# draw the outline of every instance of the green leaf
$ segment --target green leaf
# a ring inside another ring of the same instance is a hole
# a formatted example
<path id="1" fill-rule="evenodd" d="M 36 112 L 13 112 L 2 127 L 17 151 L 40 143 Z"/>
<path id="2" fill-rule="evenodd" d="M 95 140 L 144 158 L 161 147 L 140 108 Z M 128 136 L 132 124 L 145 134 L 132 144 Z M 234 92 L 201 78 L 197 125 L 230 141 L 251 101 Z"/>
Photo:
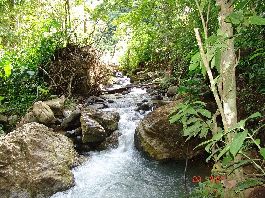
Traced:
<path id="1" fill-rule="evenodd" d="M 187 127 L 187 128 L 183 130 L 184 134 L 184 136 L 187 136 L 194 135 L 194 132 L 198 132 L 195 134 L 198 134 L 201 129 L 202 125 L 200 122 L 196 122 L 196 123 L 192 125 L 189 127 Z"/>
<path id="2" fill-rule="evenodd" d="M 241 148 L 247 136 L 248 132 L 246 129 L 245 131 L 237 133 L 233 140 L 233 141 L 230 145 L 230 150 L 231 154 L 235 157 L 238 152 Z"/>
<path id="3" fill-rule="evenodd" d="M 214 65 L 218 72 L 219 73 L 220 73 L 220 69 L 221 59 L 221 49 L 217 48 L 219 49 L 216 49 L 214 60 Z"/>
<path id="4" fill-rule="evenodd" d="M 264 18 L 260 16 L 252 16 L 250 17 L 249 17 L 248 21 L 250 24 L 257 25 L 265 25 L 265 18 Z"/>
<path id="5" fill-rule="evenodd" d="M 256 178 L 252 179 L 252 178 L 250 179 L 246 179 L 246 180 L 241 182 L 237 184 L 235 191 L 237 193 L 238 193 L 243 190 L 248 189 L 248 188 L 260 185 L 262 185 L 264 181 L 262 179 Z"/>
<path id="6" fill-rule="evenodd" d="M 261 113 L 257 112 L 255 113 L 254 113 L 250 116 L 246 119 L 251 119 L 255 118 L 262 117 Z"/>
<path id="7" fill-rule="evenodd" d="M 235 8 L 236 10 L 240 10 L 244 8 L 251 0 L 246 0 L 242 1 L 238 0 L 236 0 L 232 3 L 235 4 Z"/>
<path id="8" fill-rule="evenodd" d="M 178 113 L 170 117 L 169 121 L 171 124 L 176 122 L 180 120 L 183 115 L 183 113 Z"/>
<path id="9" fill-rule="evenodd" d="M 223 166 L 226 166 L 230 164 L 231 161 L 232 163 L 233 159 L 230 154 L 228 155 L 227 155 L 223 158 L 222 163 Z"/>
<path id="10" fill-rule="evenodd" d="M 192 56 L 190 65 L 189 66 L 189 70 L 192 71 L 196 69 L 199 65 L 201 58 L 200 54 L 198 51 L 196 54 Z"/>
<path id="11" fill-rule="evenodd" d="M 0 103 L 3 99 L 4 100 L 5 97 L 1 96 L 0 97 Z"/>
<path id="12" fill-rule="evenodd" d="M 196 101 L 192 103 L 195 104 L 199 104 L 203 106 L 206 106 L 206 103 L 201 101 Z"/>
<path id="13" fill-rule="evenodd" d="M 238 24 L 242 23 L 244 18 L 243 11 L 241 10 L 237 12 L 232 12 L 226 19 L 226 21 L 231 23 L 234 24 L 238 25 Z"/>
<path id="14" fill-rule="evenodd" d="M 188 125 L 195 122 L 199 121 L 199 119 L 195 117 L 193 117 L 189 118 L 186 122 L 187 126 Z"/>
<path id="15" fill-rule="evenodd" d="M 210 150 L 215 143 L 216 142 L 210 142 L 210 143 L 206 145 L 205 149 L 209 154 L 210 152 Z"/>
<path id="16" fill-rule="evenodd" d="M 257 145 L 260 145 L 260 139 L 256 139 L 255 141 L 254 139 L 254 143 Z"/>
<path id="17" fill-rule="evenodd" d="M 261 156 L 262 154 L 264 161 L 265 159 L 265 148 L 261 148 L 260 151 Z"/>
<path id="18" fill-rule="evenodd" d="M 203 10 L 207 2 L 207 0 L 201 0 L 200 9 Z"/>
<path id="19" fill-rule="evenodd" d="M 222 133 L 219 133 L 215 134 L 212 138 L 213 141 L 218 141 L 222 138 L 224 134 Z"/>
<path id="20" fill-rule="evenodd" d="M 206 117 L 210 119 L 212 117 L 211 112 L 205 109 L 198 109 L 197 112 Z"/>
<path id="21" fill-rule="evenodd" d="M 259 52 L 261 53 L 256 53 L 249 58 L 249 60 L 252 60 L 259 56 L 265 56 L 265 52 Z"/>
<path id="22" fill-rule="evenodd" d="M 202 138 L 207 136 L 209 128 L 207 126 L 203 126 L 200 132 L 199 137 Z"/>
<path id="23" fill-rule="evenodd" d="M 219 160 L 224 154 L 228 152 L 230 148 L 230 144 L 229 144 L 225 146 L 222 150 L 217 157 L 216 161 L 217 160 Z"/>
<path id="24" fill-rule="evenodd" d="M 5 77 L 9 77 L 11 74 L 12 66 L 10 62 L 8 62 L 4 65 Z"/>

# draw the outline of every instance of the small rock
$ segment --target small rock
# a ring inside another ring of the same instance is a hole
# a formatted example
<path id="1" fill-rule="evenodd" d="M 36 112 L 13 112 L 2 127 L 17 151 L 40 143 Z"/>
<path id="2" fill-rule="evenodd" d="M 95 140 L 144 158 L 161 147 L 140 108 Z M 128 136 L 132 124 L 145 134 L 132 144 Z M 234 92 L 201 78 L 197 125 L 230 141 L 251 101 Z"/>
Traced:
<path id="1" fill-rule="evenodd" d="M 11 115 L 8 119 L 8 123 L 11 125 L 15 125 L 16 124 L 18 120 L 18 116 L 16 115 Z"/>
<path id="2" fill-rule="evenodd" d="M 39 102 L 35 102 L 33 106 L 33 110 L 32 111 L 34 115 L 40 123 L 47 125 L 48 125 L 54 122 L 55 120 L 54 114 L 50 107 L 48 105 L 41 101 L 37 101 Z"/>
<path id="3" fill-rule="evenodd" d="M 95 101 L 94 101 L 91 97 L 87 99 L 86 102 L 87 105 L 91 105 L 94 104 Z"/>
<path id="4" fill-rule="evenodd" d="M 147 103 L 148 101 L 148 99 L 144 99 L 143 101 L 142 99 L 142 103 Z"/>
<path id="5" fill-rule="evenodd" d="M 71 116 L 69 115 L 73 112 L 70 110 L 63 110 L 63 115 L 65 118 Z"/>
<path id="6" fill-rule="evenodd" d="M 118 124 L 120 117 L 118 112 L 104 111 L 96 111 L 92 109 L 88 108 L 87 108 L 83 111 L 88 115 L 95 120 L 106 130 L 109 135 L 114 131 L 118 129 Z"/>
<path id="7" fill-rule="evenodd" d="M 140 110 L 139 112 L 141 115 L 145 114 L 145 111 L 144 110 Z"/>
<path id="8" fill-rule="evenodd" d="M 81 126 L 80 119 L 81 113 L 79 109 L 78 109 L 74 111 L 69 115 L 69 116 L 64 119 L 63 120 L 61 124 L 61 127 L 64 129 L 68 130 L 72 130 L 77 128 Z"/>
<path id="9" fill-rule="evenodd" d="M 108 103 L 114 103 L 115 101 L 110 99 L 109 98 Z"/>
<path id="10" fill-rule="evenodd" d="M 65 96 L 63 96 L 59 98 L 46 101 L 43 102 L 48 105 L 51 108 L 55 115 L 59 116 L 63 114 L 64 103 L 65 101 Z"/>
<path id="11" fill-rule="evenodd" d="M 166 93 L 168 97 L 172 97 L 176 95 L 177 93 L 178 86 L 172 86 L 168 88 L 167 93 Z"/>
<path id="12" fill-rule="evenodd" d="M 18 127 L 22 126 L 24 124 L 34 122 L 38 122 L 38 120 L 35 116 L 31 110 L 30 112 L 26 113 L 26 114 L 21 120 L 17 126 Z"/>
<path id="13" fill-rule="evenodd" d="M 6 124 L 8 121 L 8 117 L 4 115 L 0 114 L 0 124 Z"/>
<path id="14" fill-rule="evenodd" d="M 106 138 L 108 136 L 104 128 L 96 121 L 91 118 L 89 113 L 87 111 L 83 111 L 81 114 L 80 123 L 81 121 L 82 135 L 82 142 L 84 143 L 99 142 L 103 142 Z"/>
<path id="15" fill-rule="evenodd" d="M 159 95 L 155 95 L 150 99 L 153 100 L 163 100 L 163 96 Z"/>
<path id="16" fill-rule="evenodd" d="M 137 107 L 136 111 L 141 111 L 139 110 L 147 111 L 151 110 L 153 105 L 150 103 L 147 102 L 143 103 Z"/>

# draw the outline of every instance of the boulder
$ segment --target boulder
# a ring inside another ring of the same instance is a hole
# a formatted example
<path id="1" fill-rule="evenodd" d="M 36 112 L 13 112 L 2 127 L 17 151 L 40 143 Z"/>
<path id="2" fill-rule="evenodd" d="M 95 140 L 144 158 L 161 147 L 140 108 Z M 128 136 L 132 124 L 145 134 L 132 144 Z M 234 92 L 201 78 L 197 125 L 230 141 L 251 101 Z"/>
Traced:
<path id="1" fill-rule="evenodd" d="M 169 124 L 169 116 L 173 108 L 177 105 L 178 101 L 175 101 L 163 106 L 158 108 L 152 112 L 147 115 L 139 124 L 136 129 L 135 136 L 134 134 L 135 144 L 136 148 L 142 151 L 152 158 L 159 160 L 178 160 L 187 159 L 185 157 L 192 158 L 204 152 L 201 150 L 193 150 L 194 146 L 201 142 L 197 139 L 192 139 L 186 142 L 185 143 L 186 138 L 182 136 L 182 128 L 181 124 Z"/>
<path id="2" fill-rule="evenodd" d="M 104 111 L 96 110 L 89 108 L 87 108 L 83 110 L 83 112 L 96 121 L 105 129 L 109 136 L 112 132 L 113 132 L 118 129 L 118 124 L 120 117 L 118 112 Z"/>
<path id="3" fill-rule="evenodd" d="M 43 102 L 47 105 L 48 105 L 56 116 L 61 116 L 63 113 L 64 106 L 65 100 L 65 96 L 62 96 L 62 97 L 46 101 Z"/>
<path id="4" fill-rule="evenodd" d="M 87 111 L 83 111 L 81 114 L 80 123 L 81 121 L 82 135 L 82 142 L 85 143 L 103 142 L 106 138 L 108 135 L 104 128 L 95 120 L 90 117 L 91 114 Z"/>
<path id="5" fill-rule="evenodd" d="M 167 93 L 166 93 L 168 97 L 172 97 L 175 96 L 177 92 L 178 86 L 170 86 L 167 91 Z"/>
<path id="6" fill-rule="evenodd" d="M 65 136 L 54 132 L 44 125 L 33 122 L 23 125 L 5 136 L 0 138 L 0 192 L 1 198 L 15 197 L 19 198 L 44 197 L 44 198 L 49 197 L 56 192 L 65 190 L 74 185 L 74 177 L 70 170 L 75 163 L 77 158 L 77 154 L 73 148 L 73 143 Z"/>
<path id="7" fill-rule="evenodd" d="M 77 128 L 81 126 L 80 120 L 81 114 L 80 110 L 78 109 L 74 110 L 74 111 L 70 113 L 68 117 L 64 118 L 61 124 L 61 127 L 64 129 L 68 130 L 72 130 Z"/>
<path id="8" fill-rule="evenodd" d="M 37 101 L 39 102 L 35 102 L 33 106 L 33 110 L 32 111 L 34 115 L 38 121 L 39 122 L 43 124 L 48 125 L 54 122 L 55 120 L 54 114 L 50 107 L 45 103 L 41 101 Z"/>

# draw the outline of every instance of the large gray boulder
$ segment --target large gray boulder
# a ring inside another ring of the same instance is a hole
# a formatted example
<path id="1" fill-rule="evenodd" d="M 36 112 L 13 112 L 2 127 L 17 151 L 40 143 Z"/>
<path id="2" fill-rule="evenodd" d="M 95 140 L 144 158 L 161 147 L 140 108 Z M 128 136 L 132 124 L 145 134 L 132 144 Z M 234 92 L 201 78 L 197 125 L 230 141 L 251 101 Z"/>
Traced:
<path id="1" fill-rule="evenodd" d="M 182 136 L 182 126 L 179 124 L 169 124 L 169 116 L 172 110 L 177 104 L 179 102 L 173 102 L 158 108 L 152 112 L 147 115 L 140 123 L 136 129 L 135 136 L 134 135 L 136 149 L 137 148 L 142 151 L 152 158 L 159 160 L 181 160 L 187 158 L 185 157 L 191 158 L 203 152 L 202 150 L 192 150 L 200 141 L 197 139 L 192 139 L 186 142 L 186 138 Z"/>
<path id="2" fill-rule="evenodd" d="M 20 198 L 43 197 L 49 197 L 56 192 L 68 189 L 74 184 L 74 177 L 70 170 L 77 160 L 77 154 L 73 147 L 73 143 L 65 136 L 54 132 L 44 125 L 33 122 L 23 125 L 5 136 L 0 138 L 0 192 L 1 198 L 6 198 L 15 197 Z"/>

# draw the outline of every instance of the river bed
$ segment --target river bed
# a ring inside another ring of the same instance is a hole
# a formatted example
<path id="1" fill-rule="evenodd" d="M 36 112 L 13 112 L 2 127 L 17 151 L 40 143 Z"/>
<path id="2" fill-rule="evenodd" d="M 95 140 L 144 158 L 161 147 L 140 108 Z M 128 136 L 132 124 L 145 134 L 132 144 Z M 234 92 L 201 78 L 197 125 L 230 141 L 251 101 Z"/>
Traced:
<path id="1" fill-rule="evenodd" d="M 104 111 L 118 111 L 121 117 L 119 124 L 119 132 L 122 134 L 119 138 L 119 144 L 118 148 L 99 152 L 90 152 L 86 162 L 73 170 L 76 184 L 70 189 L 64 192 L 55 193 L 51 198 L 173 198 L 182 197 L 185 193 L 185 189 L 189 190 L 195 187 L 197 184 L 192 183 L 193 176 L 204 176 L 209 174 L 209 169 L 203 165 L 197 164 L 193 167 L 188 167 L 186 177 L 186 188 L 185 186 L 184 177 L 185 161 L 176 163 L 159 163 L 146 157 L 135 149 L 133 141 L 135 128 L 139 122 L 147 114 L 141 114 L 135 110 L 136 104 L 144 99 L 150 99 L 145 90 L 140 88 L 133 88 L 129 94 L 123 95 L 107 95 L 105 96 L 115 101 Z"/>

